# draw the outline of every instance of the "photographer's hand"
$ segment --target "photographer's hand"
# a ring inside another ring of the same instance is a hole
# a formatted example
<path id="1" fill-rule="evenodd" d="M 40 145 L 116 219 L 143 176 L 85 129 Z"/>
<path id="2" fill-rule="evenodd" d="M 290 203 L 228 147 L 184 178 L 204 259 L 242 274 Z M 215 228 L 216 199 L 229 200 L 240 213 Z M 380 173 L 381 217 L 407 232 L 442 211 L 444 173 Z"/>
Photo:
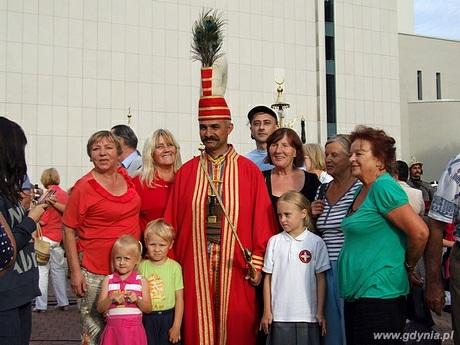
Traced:
<path id="1" fill-rule="evenodd" d="M 37 223 L 40 219 L 40 218 L 46 210 L 48 207 L 48 205 L 46 204 L 37 204 L 31 208 L 28 214 L 28 218 L 29 217 L 35 221 Z"/>

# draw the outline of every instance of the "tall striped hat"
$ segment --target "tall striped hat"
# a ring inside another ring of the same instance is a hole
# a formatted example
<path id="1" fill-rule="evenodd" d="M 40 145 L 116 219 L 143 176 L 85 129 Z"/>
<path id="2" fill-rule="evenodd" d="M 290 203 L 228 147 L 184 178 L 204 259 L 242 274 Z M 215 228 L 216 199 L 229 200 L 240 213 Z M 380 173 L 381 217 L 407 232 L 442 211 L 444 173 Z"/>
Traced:
<path id="1" fill-rule="evenodd" d="M 202 65 L 201 72 L 201 93 L 199 102 L 198 121 L 211 120 L 231 120 L 230 110 L 224 97 L 226 88 L 227 76 L 227 64 L 222 52 L 223 38 L 223 27 L 225 22 L 217 11 L 208 10 L 202 12 L 198 20 L 195 22 L 192 33 L 193 34 L 192 49 L 193 59 L 201 61 Z"/>
<path id="2" fill-rule="evenodd" d="M 224 78 L 220 75 L 221 69 L 216 66 L 212 67 L 201 68 L 201 83 L 202 91 L 199 102 L 198 119 L 199 121 L 210 120 L 231 120 L 231 114 L 226 101 L 224 97 L 225 87 L 222 82 Z"/>

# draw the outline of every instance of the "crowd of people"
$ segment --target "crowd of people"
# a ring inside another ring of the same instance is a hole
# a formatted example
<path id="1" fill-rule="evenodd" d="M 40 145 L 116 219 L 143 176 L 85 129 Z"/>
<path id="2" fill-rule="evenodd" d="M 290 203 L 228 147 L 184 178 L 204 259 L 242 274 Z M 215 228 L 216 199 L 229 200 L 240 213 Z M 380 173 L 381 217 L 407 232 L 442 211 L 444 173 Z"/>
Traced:
<path id="1" fill-rule="evenodd" d="M 205 54 L 201 57 L 201 94 L 198 111 L 199 135 L 204 148 L 200 154 L 182 165 L 179 145 L 170 130 L 158 129 L 146 140 L 141 155 L 135 133 L 129 126 L 119 125 L 91 134 L 85 149 L 93 165 L 68 191 L 62 190 L 58 171 L 48 168 L 41 175 L 42 193 L 28 179 L 25 157 L 26 135 L 18 124 L 0 116 L 0 324 L 0 344 L 27 345 L 30 339 L 32 311 L 46 313 L 49 275 L 55 290 L 59 310 L 68 308 L 66 266 L 72 291 L 79 299 L 81 343 L 88 345 L 166 345 L 170 344 L 231 345 L 262 345 L 326 344 L 337 345 L 402 344 L 402 337 L 380 341 L 375 334 L 403 334 L 408 317 L 420 321 L 419 317 L 407 315 L 407 302 L 424 304 L 424 300 L 406 297 L 411 293 L 416 296 L 426 280 L 426 306 L 439 313 L 443 306 L 444 294 L 440 277 L 442 238 L 446 224 L 459 224 L 459 157 L 450 162 L 435 194 L 430 185 L 421 180 L 423 163 L 414 159 L 408 164 L 396 160 L 395 140 L 381 129 L 358 125 L 352 133 L 329 138 L 324 148 L 313 142 L 305 145 L 293 129 L 278 126 L 278 116 L 271 108 L 259 104 L 248 112 L 250 131 L 257 148 L 243 157 L 227 140 L 235 127 L 225 97 L 226 63 Z M 460 281 L 457 242 L 449 241 L 452 248 L 450 284 L 453 316 L 459 307 Z M 195 34 L 210 27 L 214 17 L 208 13 L 203 15 L 203 27 L 196 27 Z M 456 335 L 460 327 L 458 318 L 452 317 Z M 424 251 L 426 258 L 426 273 L 421 264 Z"/>
<path id="2" fill-rule="evenodd" d="M 87 152 L 94 167 L 66 192 L 60 186 L 59 174 L 53 167 L 42 172 L 41 181 L 46 191 L 42 202 L 29 203 L 27 173 L 24 151 L 27 141 L 21 126 L 0 116 L 0 208 L 1 214 L 0 343 L 27 344 L 31 333 L 31 311 L 45 312 L 47 308 L 48 280 L 51 275 L 59 309 L 68 307 L 66 259 L 72 292 L 79 298 L 81 337 L 85 344 L 350 344 L 380 344 L 374 337 L 377 332 L 403 333 L 407 318 L 407 296 L 412 289 L 426 282 L 426 302 L 438 314 L 443 306 L 444 292 L 440 277 L 442 239 L 446 224 L 458 224 L 458 157 L 451 162 L 442 177 L 436 194 L 421 178 L 423 162 L 396 161 L 395 141 L 382 130 L 359 125 L 350 135 L 337 135 L 326 142 L 323 153 L 315 143 L 303 146 L 296 132 L 287 128 L 278 128 L 276 115 L 268 107 L 258 106 L 248 113 L 251 133 L 257 144 L 257 154 L 249 153 L 249 159 L 237 153 L 227 139 L 234 128 L 230 116 L 199 119 L 200 137 L 205 149 L 181 167 L 180 148 L 172 133 L 163 129 L 157 130 L 148 138 L 140 156 L 134 132 L 125 124 L 97 132 L 88 139 Z M 458 309 L 458 245 L 453 241 L 451 268 L 452 307 Z M 49 262 L 37 266 L 33 241 L 37 227 L 41 229 L 39 238 L 49 244 Z M 418 270 L 427 241 L 426 272 Z M 431 237 L 425 220 L 430 220 Z"/>
<path id="3" fill-rule="evenodd" d="M 263 345 L 343 345 L 402 344 L 408 320 L 423 321 L 423 326 L 432 327 L 430 310 L 441 314 L 446 296 L 451 296 L 452 321 L 456 345 L 460 340 L 460 154 L 447 164 L 436 191 L 423 178 L 423 163 L 413 158 L 410 162 L 396 161 L 396 141 L 382 129 L 358 125 L 352 132 L 328 138 L 324 148 L 317 143 L 303 144 L 295 130 L 279 126 L 277 113 L 262 104 L 251 109 L 247 115 L 256 149 L 242 156 L 228 140 L 234 128 L 231 113 L 224 97 L 228 67 L 221 50 L 223 21 L 215 11 L 204 11 L 193 28 L 192 56 L 201 62 L 201 92 L 198 104 L 199 137 L 204 147 L 199 155 L 182 164 L 179 144 L 170 130 L 157 128 L 147 140 L 141 154 L 134 130 L 123 124 L 91 134 L 85 150 L 93 166 L 66 191 L 61 188 L 58 170 L 50 167 L 40 177 L 45 192 L 29 182 L 25 153 L 27 138 L 20 125 L 0 115 L 0 344 L 29 345 L 33 312 L 47 313 L 48 282 L 51 277 L 59 309 L 68 309 L 67 285 L 79 299 L 81 342 L 85 345 Z M 441 278 L 441 264 L 449 262 L 449 295 Z M 450 249 L 450 257 L 441 261 L 443 244 Z M 409 313 L 408 303 L 426 313 Z M 449 228 L 451 237 L 443 239 Z"/>

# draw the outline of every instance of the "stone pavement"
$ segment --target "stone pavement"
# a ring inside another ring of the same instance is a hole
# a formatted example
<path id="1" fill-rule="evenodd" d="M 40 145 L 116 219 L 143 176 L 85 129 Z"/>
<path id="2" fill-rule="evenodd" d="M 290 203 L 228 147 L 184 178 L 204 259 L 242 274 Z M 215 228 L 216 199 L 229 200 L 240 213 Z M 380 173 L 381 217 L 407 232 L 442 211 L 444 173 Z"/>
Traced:
<path id="1" fill-rule="evenodd" d="M 45 313 L 33 313 L 33 318 L 32 333 L 30 345 L 71 345 L 80 344 L 79 323 L 79 313 L 75 298 L 69 290 L 70 309 L 66 311 L 55 310 L 56 302 L 50 282 L 49 294 L 48 309 Z M 434 320 L 436 324 L 435 328 L 439 333 L 444 334 L 451 331 L 451 321 L 450 314 L 443 312 L 441 317 L 434 316 Z M 445 345 L 453 345 L 453 339 L 448 339 L 441 344 Z"/>
<path id="2" fill-rule="evenodd" d="M 30 344 L 33 345 L 55 345 L 80 344 L 79 323 L 79 313 L 76 305 L 72 305 L 70 309 L 66 311 L 57 310 L 53 310 L 52 307 L 45 313 L 33 313 L 33 317 L 32 334 Z"/>
<path id="3" fill-rule="evenodd" d="M 65 345 L 80 344 L 79 323 L 79 315 L 77 306 L 74 303 L 68 311 L 54 310 L 52 306 L 46 313 L 33 313 L 33 327 L 30 345 Z M 442 334 L 451 331 L 450 324 L 450 314 L 445 313 L 440 317 L 435 317 L 436 326 L 436 330 Z M 444 345 L 453 345 L 452 338 L 441 343 Z"/>
<path id="4" fill-rule="evenodd" d="M 79 312 L 76 299 L 68 288 L 69 303 L 70 302 L 69 310 L 56 310 L 56 299 L 54 295 L 54 291 L 50 281 L 48 304 L 48 309 L 46 312 L 40 313 L 33 312 L 32 325 L 32 333 L 30 345 L 63 345 L 80 344 L 79 319 Z"/>
<path id="5" fill-rule="evenodd" d="M 443 312 L 442 311 L 442 315 L 440 317 L 436 315 L 433 312 L 433 319 L 435 323 L 434 329 L 440 333 L 442 335 L 443 335 L 447 333 L 451 334 L 452 330 L 451 325 L 451 314 Z M 441 343 L 444 345 L 454 345 L 453 339 L 450 337 L 446 340 Z"/>

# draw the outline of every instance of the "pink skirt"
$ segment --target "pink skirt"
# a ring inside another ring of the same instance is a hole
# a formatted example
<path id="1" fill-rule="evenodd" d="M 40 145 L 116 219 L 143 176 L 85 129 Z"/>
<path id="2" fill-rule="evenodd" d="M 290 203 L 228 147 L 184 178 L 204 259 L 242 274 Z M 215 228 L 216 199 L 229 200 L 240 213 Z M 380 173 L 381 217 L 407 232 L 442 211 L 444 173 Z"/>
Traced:
<path id="1" fill-rule="evenodd" d="M 106 325 L 101 336 L 101 345 L 147 345 L 147 340 L 145 330 L 142 323 L 142 314 L 138 315 L 121 315 L 109 316 L 106 321 Z"/>

